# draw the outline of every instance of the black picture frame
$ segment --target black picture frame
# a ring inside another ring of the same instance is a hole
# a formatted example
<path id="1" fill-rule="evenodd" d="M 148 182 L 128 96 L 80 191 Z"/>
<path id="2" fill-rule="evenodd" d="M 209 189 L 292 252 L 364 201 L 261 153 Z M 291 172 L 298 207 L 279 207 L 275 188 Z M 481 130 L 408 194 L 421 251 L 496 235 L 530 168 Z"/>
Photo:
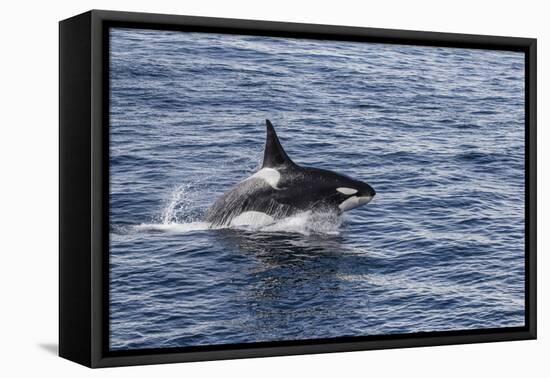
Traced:
<path id="1" fill-rule="evenodd" d="M 59 352 L 60 356 L 90 367 L 100 367 L 256 357 L 395 348 L 532 339 L 536 338 L 536 60 L 536 39 L 335 26 L 122 12 L 93 10 L 59 22 L 59 166 Z M 154 29 L 192 31 L 370 42 L 517 51 L 525 53 L 526 80 L 525 85 L 525 197 L 525 327 L 460 331 L 451 331 L 396 335 L 347 337 L 331 339 L 292 341 L 127 351 L 109 351 L 108 344 L 108 235 L 109 231 L 108 212 L 109 200 L 108 149 L 109 141 L 108 44 L 107 31 L 113 26 Z"/>

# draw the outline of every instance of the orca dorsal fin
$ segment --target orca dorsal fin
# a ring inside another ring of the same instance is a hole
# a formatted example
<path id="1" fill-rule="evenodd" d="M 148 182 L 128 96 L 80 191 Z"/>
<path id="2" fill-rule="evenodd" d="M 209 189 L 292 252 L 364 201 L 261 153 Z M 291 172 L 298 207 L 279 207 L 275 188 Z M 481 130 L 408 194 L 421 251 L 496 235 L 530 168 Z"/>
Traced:
<path id="1" fill-rule="evenodd" d="M 288 156 L 282 147 L 280 143 L 274 128 L 271 122 L 266 118 L 266 124 L 267 132 L 265 149 L 264 154 L 264 158 L 262 168 L 266 168 L 267 167 L 272 168 L 282 166 L 295 165 L 292 161 Z"/>

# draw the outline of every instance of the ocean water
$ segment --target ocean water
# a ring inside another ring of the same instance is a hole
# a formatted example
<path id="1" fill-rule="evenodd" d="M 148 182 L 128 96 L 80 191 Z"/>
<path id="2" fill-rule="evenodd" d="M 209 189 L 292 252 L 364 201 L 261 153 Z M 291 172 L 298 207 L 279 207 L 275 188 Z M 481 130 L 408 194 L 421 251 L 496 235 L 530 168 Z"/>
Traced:
<path id="1" fill-rule="evenodd" d="M 360 43 L 112 28 L 110 39 L 110 266 L 109 309 L 111 350 L 175 347 L 508 327 L 524 326 L 524 54 L 511 52 Z M 266 117 L 272 121 L 289 156 L 298 164 L 328 169 L 368 182 L 378 193 L 371 203 L 337 217 L 294 216 L 268 228 L 212 229 L 204 221 L 204 214 L 217 197 L 260 168 L 263 153 Z"/>

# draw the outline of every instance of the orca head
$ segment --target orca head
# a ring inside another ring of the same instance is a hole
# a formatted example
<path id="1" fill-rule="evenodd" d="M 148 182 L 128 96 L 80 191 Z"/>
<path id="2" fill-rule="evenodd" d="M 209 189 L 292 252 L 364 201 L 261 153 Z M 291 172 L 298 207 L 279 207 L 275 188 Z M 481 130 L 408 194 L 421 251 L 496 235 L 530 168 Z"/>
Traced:
<path id="1" fill-rule="evenodd" d="M 375 190 L 367 183 L 344 176 L 338 174 L 334 187 L 335 193 L 334 198 L 340 211 L 347 211 L 369 203 L 373 199 L 376 194 Z"/>

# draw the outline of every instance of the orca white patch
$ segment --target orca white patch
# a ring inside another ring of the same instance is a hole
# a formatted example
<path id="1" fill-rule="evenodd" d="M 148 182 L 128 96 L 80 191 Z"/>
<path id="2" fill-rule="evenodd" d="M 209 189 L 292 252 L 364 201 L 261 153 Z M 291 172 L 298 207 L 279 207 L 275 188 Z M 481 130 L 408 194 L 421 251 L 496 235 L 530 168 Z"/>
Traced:
<path id="1" fill-rule="evenodd" d="M 270 216 L 262 212 L 254 211 L 248 211 L 238 215 L 237 217 L 233 218 L 231 222 L 231 226 L 237 226 L 235 227 L 244 226 L 248 226 L 261 227 L 273 223 L 274 219 Z"/>
<path id="2" fill-rule="evenodd" d="M 361 197 L 354 196 L 350 197 L 344 201 L 339 205 L 340 210 L 345 211 L 353 209 L 362 205 L 366 204 L 371 201 L 373 197 L 371 196 L 363 196 Z"/>
<path id="3" fill-rule="evenodd" d="M 248 178 L 247 179 L 257 178 L 262 179 L 268 183 L 272 188 L 277 189 L 277 185 L 279 181 L 281 176 L 279 172 L 275 169 L 271 168 L 263 168 Z"/>
<path id="4" fill-rule="evenodd" d="M 352 188 L 344 187 L 338 187 L 336 190 L 341 193 L 347 195 L 352 195 L 357 193 L 359 191 L 357 190 Z"/>

